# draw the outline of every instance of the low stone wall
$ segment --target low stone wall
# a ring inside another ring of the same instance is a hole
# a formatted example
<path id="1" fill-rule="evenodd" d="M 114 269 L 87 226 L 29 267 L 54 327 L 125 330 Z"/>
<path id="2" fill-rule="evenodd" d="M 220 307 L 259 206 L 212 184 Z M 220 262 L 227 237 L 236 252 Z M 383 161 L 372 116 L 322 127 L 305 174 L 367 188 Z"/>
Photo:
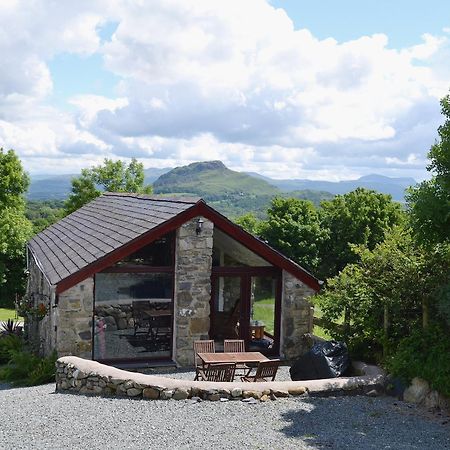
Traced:
<path id="1" fill-rule="evenodd" d="M 280 397 L 296 396 L 311 393 L 320 395 L 337 391 L 348 392 L 363 388 L 381 384 L 383 376 L 379 374 L 347 378 L 292 382 L 270 382 L 248 383 L 242 382 L 224 383 L 183 380 L 129 372 L 77 357 L 70 356 L 59 358 L 56 364 L 56 391 L 93 395 L 115 396 L 166 400 L 170 399 L 181 400 L 189 399 L 218 401 L 235 400 L 253 401 L 257 400 L 262 401 L 275 400 Z"/>

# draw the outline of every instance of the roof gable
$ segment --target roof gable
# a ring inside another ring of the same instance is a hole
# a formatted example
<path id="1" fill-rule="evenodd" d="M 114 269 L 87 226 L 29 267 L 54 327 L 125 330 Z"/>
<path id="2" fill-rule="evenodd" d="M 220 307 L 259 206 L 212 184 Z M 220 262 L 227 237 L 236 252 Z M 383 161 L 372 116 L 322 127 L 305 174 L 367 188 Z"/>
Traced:
<path id="1" fill-rule="evenodd" d="M 28 248 L 39 262 L 50 284 L 55 285 L 67 278 L 124 246 L 182 213 L 195 205 L 201 199 L 166 199 L 136 194 L 106 193 L 56 223 L 35 236 L 29 241 Z"/>
<path id="2" fill-rule="evenodd" d="M 202 216 L 212 221 L 216 226 L 271 263 L 286 270 L 312 288 L 318 291 L 320 286 L 317 279 L 300 266 L 280 253 L 261 240 L 248 233 L 212 208 L 199 198 L 163 198 L 137 194 L 115 193 L 104 194 L 35 236 L 29 243 L 28 247 L 50 283 L 56 286 L 58 293 L 68 289 L 84 279 L 113 264 L 122 258 L 180 226 L 187 221 L 197 216 Z"/>

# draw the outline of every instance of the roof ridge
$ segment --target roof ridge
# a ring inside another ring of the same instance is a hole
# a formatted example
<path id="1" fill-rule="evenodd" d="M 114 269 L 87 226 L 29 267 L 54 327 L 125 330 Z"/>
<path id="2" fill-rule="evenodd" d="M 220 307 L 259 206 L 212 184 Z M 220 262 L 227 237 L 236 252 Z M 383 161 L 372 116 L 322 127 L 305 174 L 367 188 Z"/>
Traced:
<path id="1" fill-rule="evenodd" d="M 203 201 L 204 202 L 203 198 L 197 196 L 189 197 L 160 197 L 148 194 L 133 193 L 119 192 L 103 192 L 102 195 L 103 196 L 129 197 L 138 199 L 158 201 L 168 203 L 172 203 L 191 204 L 193 205 Z"/>

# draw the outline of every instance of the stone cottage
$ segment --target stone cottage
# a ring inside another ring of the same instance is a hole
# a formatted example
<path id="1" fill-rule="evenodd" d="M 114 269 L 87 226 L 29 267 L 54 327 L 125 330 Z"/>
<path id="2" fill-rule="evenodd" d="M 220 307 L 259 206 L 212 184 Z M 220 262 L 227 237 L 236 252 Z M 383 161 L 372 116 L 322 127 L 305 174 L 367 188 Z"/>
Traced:
<path id="1" fill-rule="evenodd" d="M 179 366 L 193 365 L 193 340 L 214 338 L 219 346 L 226 338 L 240 338 L 245 340 L 247 348 L 287 359 L 296 358 L 303 350 L 303 334 L 312 331 L 312 308 L 307 299 L 319 289 L 318 280 L 301 267 L 229 220 L 198 198 L 166 198 L 124 193 L 106 193 L 35 236 L 28 244 L 28 265 L 29 275 L 27 295 L 30 310 L 41 312 L 40 316 L 30 315 L 28 333 L 43 355 L 56 350 L 59 356 L 74 355 L 118 366 L 156 365 L 176 362 Z"/>

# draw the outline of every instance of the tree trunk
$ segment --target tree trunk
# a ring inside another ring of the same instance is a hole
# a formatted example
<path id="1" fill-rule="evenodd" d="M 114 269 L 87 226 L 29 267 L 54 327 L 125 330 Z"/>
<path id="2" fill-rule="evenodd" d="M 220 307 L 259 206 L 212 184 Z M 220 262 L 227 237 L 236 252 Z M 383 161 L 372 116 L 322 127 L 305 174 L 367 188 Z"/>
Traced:
<path id="1" fill-rule="evenodd" d="M 428 298 L 424 298 L 422 302 L 422 325 L 424 330 L 426 330 L 428 328 L 429 322 L 429 305 Z"/>

